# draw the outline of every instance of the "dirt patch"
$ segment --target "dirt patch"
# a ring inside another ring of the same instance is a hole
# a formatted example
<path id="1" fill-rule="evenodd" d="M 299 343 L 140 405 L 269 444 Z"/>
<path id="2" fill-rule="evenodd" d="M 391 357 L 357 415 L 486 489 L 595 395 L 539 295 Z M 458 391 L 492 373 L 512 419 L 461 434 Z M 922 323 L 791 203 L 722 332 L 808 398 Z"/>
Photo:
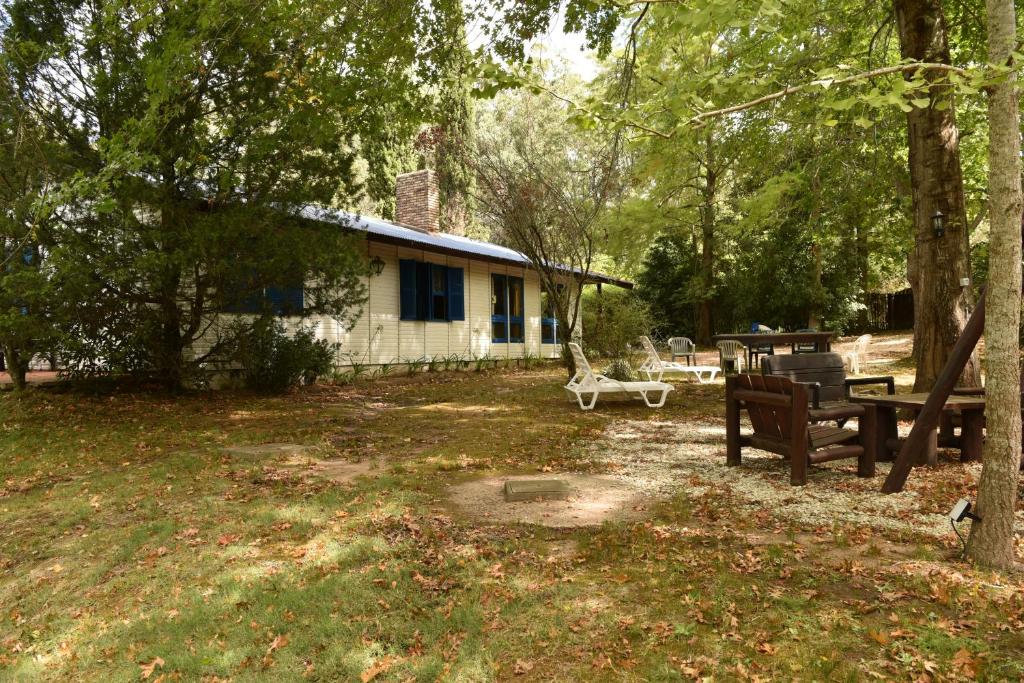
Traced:
<path id="1" fill-rule="evenodd" d="M 338 484 L 348 483 L 361 476 L 377 474 L 381 471 L 381 463 L 373 459 L 362 459 L 358 461 L 353 461 L 342 459 L 316 459 L 298 455 L 291 458 L 284 463 L 285 467 L 299 469 L 305 476 L 329 480 Z"/>
<path id="2" fill-rule="evenodd" d="M 225 447 L 224 452 L 234 456 L 247 457 L 256 457 L 286 455 L 302 455 L 308 452 L 309 448 L 303 445 L 290 443 L 267 443 L 263 444 L 259 444 L 240 446 Z"/>
<path id="3" fill-rule="evenodd" d="M 451 500 L 464 514 L 482 521 L 498 524 L 519 523 L 533 524 L 554 528 L 573 528 L 599 525 L 606 521 L 640 519 L 646 515 L 650 499 L 645 492 L 621 478 L 599 475 L 559 473 L 542 477 L 518 476 L 500 476 L 470 481 L 453 487 L 450 492 Z M 569 499 L 563 500 L 506 502 L 503 493 L 504 483 L 510 479 L 523 480 L 549 478 L 553 476 L 566 481 L 570 489 Z"/>

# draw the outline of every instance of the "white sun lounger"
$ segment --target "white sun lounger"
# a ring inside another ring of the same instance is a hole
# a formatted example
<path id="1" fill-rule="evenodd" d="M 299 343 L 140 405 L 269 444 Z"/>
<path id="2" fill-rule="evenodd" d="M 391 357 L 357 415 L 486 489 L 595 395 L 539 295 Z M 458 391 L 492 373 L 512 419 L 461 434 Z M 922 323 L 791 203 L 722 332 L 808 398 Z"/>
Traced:
<path id="1" fill-rule="evenodd" d="M 622 393 L 630 397 L 643 400 L 648 407 L 657 408 L 664 406 L 668 393 L 674 390 L 674 385 L 659 381 L 634 381 L 622 382 L 594 372 L 578 344 L 568 343 L 576 365 L 576 373 L 565 387 L 566 391 L 577 400 L 581 409 L 592 410 L 600 394 Z M 652 400 L 651 395 L 659 396 L 657 403 Z M 588 396 L 589 400 L 585 401 L 583 396 Z"/>
<path id="2" fill-rule="evenodd" d="M 650 380 L 661 381 L 665 373 L 672 372 L 687 373 L 693 376 L 700 384 L 712 383 L 721 369 L 717 366 L 687 365 L 675 362 L 668 362 L 661 359 L 651 340 L 646 336 L 640 337 L 647 354 L 647 359 L 639 366 L 639 371 L 644 372 Z"/>

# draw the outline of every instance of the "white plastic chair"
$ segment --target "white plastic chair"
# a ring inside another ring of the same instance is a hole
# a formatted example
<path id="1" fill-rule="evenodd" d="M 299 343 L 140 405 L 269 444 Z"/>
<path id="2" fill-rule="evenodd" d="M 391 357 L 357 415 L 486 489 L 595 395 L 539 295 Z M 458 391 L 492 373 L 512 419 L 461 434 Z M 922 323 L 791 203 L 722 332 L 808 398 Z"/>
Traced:
<path id="1" fill-rule="evenodd" d="M 659 381 L 636 381 L 622 382 L 594 372 L 578 344 L 571 341 L 568 345 L 572 353 L 576 366 L 576 373 L 564 388 L 571 395 L 575 397 L 581 409 L 592 410 L 600 394 L 622 393 L 643 400 L 649 408 L 659 408 L 663 406 L 667 398 L 668 393 L 674 390 L 674 385 Z M 655 403 L 648 394 L 656 394 L 660 397 Z M 589 396 L 589 401 L 584 400 L 584 395 Z"/>
<path id="2" fill-rule="evenodd" d="M 742 372 L 743 366 L 745 347 L 739 341 L 733 340 L 724 340 L 718 342 L 716 345 L 719 350 L 720 358 L 720 366 L 723 373 L 726 372 L 726 363 L 730 362 L 734 364 L 737 372 Z"/>
<path id="3" fill-rule="evenodd" d="M 867 350 L 872 338 L 871 334 L 865 334 L 857 338 L 854 343 L 852 349 L 846 352 L 843 357 L 844 363 L 849 363 L 851 374 L 860 374 L 861 363 L 866 362 Z"/>
<path id="4" fill-rule="evenodd" d="M 681 357 L 687 360 L 688 363 L 696 364 L 696 348 L 694 342 L 686 337 L 672 337 L 667 341 L 671 351 L 671 361 L 675 362 L 677 357 Z"/>
<path id="5" fill-rule="evenodd" d="M 661 381 L 665 372 L 689 373 L 701 384 L 710 383 L 715 380 L 720 368 L 713 366 L 685 365 L 681 363 L 663 361 L 650 338 L 642 335 L 640 339 L 647 355 L 645 360 L 637 370 L 646 374 L 649 380 Z"/>

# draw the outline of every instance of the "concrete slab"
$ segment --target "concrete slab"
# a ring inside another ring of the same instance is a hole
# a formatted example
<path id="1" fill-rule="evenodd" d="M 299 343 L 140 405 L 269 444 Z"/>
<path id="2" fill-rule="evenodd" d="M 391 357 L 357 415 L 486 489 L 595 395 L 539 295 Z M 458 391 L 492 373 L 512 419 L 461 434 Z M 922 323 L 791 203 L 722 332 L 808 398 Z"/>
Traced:
<path id="1" fill-rule="evenodd" d="M 569 495 L 569 487 L 567 481 L 554 479 L 531 479 L 529 480 L 510 480 L 505 482 L 504 490 L 505 501 L 512 502 L 531 500 L 566 500 Z"/>

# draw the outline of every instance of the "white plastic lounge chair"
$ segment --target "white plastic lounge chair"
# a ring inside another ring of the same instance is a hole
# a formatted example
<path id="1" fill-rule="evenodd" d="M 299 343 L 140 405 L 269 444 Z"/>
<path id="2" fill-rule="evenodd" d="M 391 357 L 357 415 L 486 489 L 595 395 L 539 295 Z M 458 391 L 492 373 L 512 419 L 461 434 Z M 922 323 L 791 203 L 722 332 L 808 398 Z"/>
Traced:
<path id="1" fill-rule="evenodd" d="M 663 361 L 659 355 L 652 341 L 646 336 L 639 337 L 648 356 L 637 370 L 646 374 L 649 380 L 661 381 L 664 373 L 671 372 L 688 373 L 701 384 L 712 383 L 721 369 L 715 366 L 685 365 L 681 363 Z"/>
<path id="2" fill-rule="evenodd" d="M 865 334 L 856 339 L 851 350 L 844 354 L 843 359 L 845 363 L 849 363 L 851 374 L 860 374 L 860 364 L 865 360 L 867 353 L 867 348 L 872 338 L 871 334 Z"/>
<path id="3" fill-rule="evenodd" d="M 594 372 L 578 344 L 571 342 L 569 346 L 576 365 L 576 373 L 565 387 L 566 391 L 576 399 L 581 409 L 592 410 L 600 394 L 623 393 L 631 397 L 643 400 L 648 407 L 657 408 L 664 406 L 668 393 L 674 390 L 674 385 L 658 381 L 638 381 L 622 382 Z M 660 396 L 657 402 L 652 402 L 651 394 Z M 589 401 L 584 401 L 584 396 L 589 396 Z"/>
<path id="4" fill-rule="evenodd" d="M 739 342 L 735 340 L 724 340 L 717 343 L 720 355 L 720 365 L 723 373 L 726 372 L 726 364 L 732 362 L 737 372 L 741 372 L 743 368 L 744 355 L 745 347 Z"/>

